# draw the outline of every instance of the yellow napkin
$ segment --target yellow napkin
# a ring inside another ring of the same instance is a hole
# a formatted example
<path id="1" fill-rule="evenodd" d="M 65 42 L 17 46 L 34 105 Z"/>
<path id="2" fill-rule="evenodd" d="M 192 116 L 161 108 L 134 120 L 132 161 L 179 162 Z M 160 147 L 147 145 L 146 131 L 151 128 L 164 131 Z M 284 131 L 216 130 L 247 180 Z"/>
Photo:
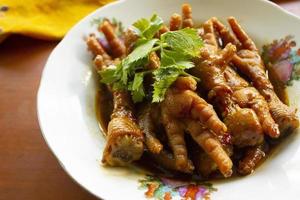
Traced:
<path id="1" fill-rule="evenodd" d="M 0 42 L 10 34 L 20 34 L 36 38 L 50 40 L 56 40 L 61 39 L 70 28 L 78 21 L 89 13 L 102 6 L 115 0 L 0 0 Z"/>

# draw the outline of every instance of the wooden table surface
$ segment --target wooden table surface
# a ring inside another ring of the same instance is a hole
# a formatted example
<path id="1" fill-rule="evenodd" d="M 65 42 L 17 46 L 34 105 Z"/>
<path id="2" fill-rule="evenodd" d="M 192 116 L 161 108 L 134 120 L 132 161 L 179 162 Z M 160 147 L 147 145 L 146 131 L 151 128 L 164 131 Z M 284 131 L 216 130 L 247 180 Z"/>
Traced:
<path id="1" fill-rule="evenodd" d="M 37 119 L 36 100 L 36 96 L 42 71 L 45 63 L 50 53 L 57 44 L 57 42 L 49 42 L 27 38 L 20 36 L 11 36 L 0 45 L 0 200 L 66 200 L 70 199 L 75 200 L 92 200 L 96 198 L 83 189 L 72 180 L 64 171 L 49 149 L 42 137 Z M 296 0 L 287 1 L 279 0 L 275 3 L 296 14 L 300 15 L 300 1 Z"/>

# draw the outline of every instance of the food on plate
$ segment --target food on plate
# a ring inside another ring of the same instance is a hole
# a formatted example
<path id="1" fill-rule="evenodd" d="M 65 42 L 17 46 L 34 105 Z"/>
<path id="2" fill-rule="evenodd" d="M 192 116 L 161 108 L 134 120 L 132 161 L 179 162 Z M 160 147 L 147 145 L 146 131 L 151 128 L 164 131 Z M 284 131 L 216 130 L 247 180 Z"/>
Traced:
<path id="1" fill-rule="evenodd" d="M 136 122 L 136 119 L 133 113 L 133 104 L 130 95 L 127 91 L 119 91 L 113 90 L 110 85 L 107 85 L 112 94 L 114 104 L 110 122 L 108 123 L 107 134 L 107 143 L 103 155 L 102 161 L 110 165 L 124 165 L 140 158 L 143 152 L 143 134 Z M 96 38 L 95 35 L 90 35 L 87 41 L 88 48 L 94 54 L 94 64 L 97 70 L 105 70 L 109 65 L 114 64 L 119 61 L 117 59 L 113 60 L 111 58 L 106 52 Z M 106 20 L 101 27 L 105 36 L 107 39 L 109 44 L 116 48 L 113 52 L 113 55 L 122 56 L 125 54 L 124 44 L 116 37 L 112 26 Z"/>
<path id="2" fill-rule="evenodd" d="M 241 43 L 239 46 L 237 54 L 233 58 L 233 63 L 240 71 L 246 75 L 268 103 L 272 116 L 277 124 L 279 125 L 279 129 L 283 135 L 286 131 L 293 130 L 299 126 L 299 120 L 296 116 L 296 110 L 290 108 L 286 105 L 282 103 L 276 94 L 272 85 L 270 81 L 267 76 L 265 67 L 257 48 L 255 44 L 251 39 L 244 31 L 238 23 L 232 16 L 228 20 L 233 32 Z M 232 43 L 239 43 L 236 40 Z"/>
<path id="3" fill-rule="evenodd" d="M 182 15 L 175 13 L 170 17 L 169 26 L 155 13 L 150 19 L 143 18 L 138 20 L 125 31 L 120 31 L 119 24 L 106 18 L 100 21 L 97 35 L 91 34 L 85 39 L 89 50 L 93 56 L 93 64 L 100 77 L 100 95 L 105 96 L 97 108 L 106 112 L 99 119 L 105 115 L 105 123 L 101 123 L 107 140 L 102 159 L 103 163 L 110 166 L 123 166 L 133 163 L 152 163 L 156 171 L 167 172 L 174 174 L 197 175 L 204 179 L 223 177 L 227 178 L 235 174 L 245 175 L 251 173 L 265 158 L 271 149 L 270 144 L 280 140 L 284 136 L 299 127 L 299 120 L 296 115 L 296 110 L 289 107 L 279 99 L 268 77 L 263 61 L 255 44 L 233 17 L 227 18 L 232 32 L 216 18 L 212 17 L 197 27 L 192 17 L 192 10 L 190 5 L 182 4 Z M 106 119 L 109 114 L 111 119 Z"/>

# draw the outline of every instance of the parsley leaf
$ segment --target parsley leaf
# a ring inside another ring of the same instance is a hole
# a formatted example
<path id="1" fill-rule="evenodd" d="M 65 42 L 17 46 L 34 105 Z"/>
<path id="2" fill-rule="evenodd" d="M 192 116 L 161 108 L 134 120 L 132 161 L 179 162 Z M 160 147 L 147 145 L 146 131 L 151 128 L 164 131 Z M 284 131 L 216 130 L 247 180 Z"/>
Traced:
<path id="1" fill-rule="evenodd" d="M 200 49 L 203 45 L 203 43 L 198 34 L 197 30 L 195 29 L 190 28 L 186 28 L 177 31 L 173 31 L 164 33 L 161 37 L 162 41 L 167 43 L 172 49 L 178 52 L 182 52 L 187 55 L 194 57 L 198 56 Z"/>
<path id="2" fill-rule="evenodd" d="M 134 23 L 133 25 L 137 30 L 137 31 L 141 37 L 143 37 L 147 39 L 152 39 L 155 34 L 161 27 L 163 25 L 163 21 L 158 15 L 154 14 L 151 18 L 150 20 L 143 18 Z"/>

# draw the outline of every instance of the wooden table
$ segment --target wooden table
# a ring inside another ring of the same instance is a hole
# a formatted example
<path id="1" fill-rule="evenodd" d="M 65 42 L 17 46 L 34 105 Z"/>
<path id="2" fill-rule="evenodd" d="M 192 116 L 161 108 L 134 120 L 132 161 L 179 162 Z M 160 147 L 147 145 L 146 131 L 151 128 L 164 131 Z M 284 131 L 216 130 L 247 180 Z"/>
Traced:
<path id="1" fill-rule="evenodd" d="M 37 119 L 36 100 L 36 95 L 43 67 L 49 54 L 57 44 L 57 42 L 49 42 L 37 40 L 19 36 L 13 36 L 4 41 L 0 46 L 0 200 L 66 200 L 70 199 L 75 200 L 92 200 L 96 198 L 87 192 L 74 182 L 63 170 L 45 143 L 41 135 Z M 300 15 L 300 1 L 278 1 L 276 2 L 286 9 L 296 14 Z"/>

